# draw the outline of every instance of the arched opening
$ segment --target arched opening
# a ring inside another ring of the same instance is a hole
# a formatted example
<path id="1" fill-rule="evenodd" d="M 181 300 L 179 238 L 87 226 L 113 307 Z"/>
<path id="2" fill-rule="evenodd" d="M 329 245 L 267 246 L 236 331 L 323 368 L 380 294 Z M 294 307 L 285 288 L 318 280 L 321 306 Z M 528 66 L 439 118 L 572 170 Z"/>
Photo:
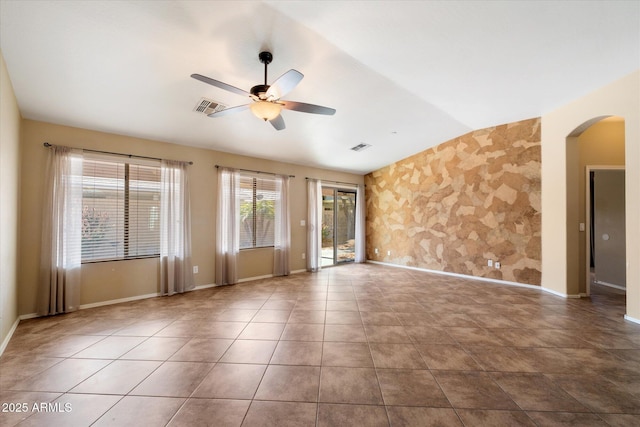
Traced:
<path id="1" fill-rule="evenodd" d="M 614 116 L 600 116 L 585 122 L 573 130 L 567 138 L 566 169 L 567 193 L 567 283 L 579 296 L 589 296 L 595 288 L 600 294 L 612 292 L 619 295 L 624 293 L 626 283 L 625 254 L 625 201 L 624 178 L 625 154 L 625 124 L 623 118 Z"/>

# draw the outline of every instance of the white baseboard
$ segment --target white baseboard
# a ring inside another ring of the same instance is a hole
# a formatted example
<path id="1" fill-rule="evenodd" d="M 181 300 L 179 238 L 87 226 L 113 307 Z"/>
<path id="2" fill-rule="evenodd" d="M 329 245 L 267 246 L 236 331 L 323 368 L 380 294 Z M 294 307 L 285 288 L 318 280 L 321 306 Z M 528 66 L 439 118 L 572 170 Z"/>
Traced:
<path id="1" fill-rule="evenodd" d="M 0 346 L 0 356 L 1 356 L 8 345 L 11 338 L 17 328 L 18 325 L 21 319 L 19 316 L 15 321 L 4 340 L 2 342 Z"/>
<path id="2" fill-rule="evenodd" d="M 256 276 L 240 279 L 239 279 L 237 283 L 243 283 L 252 281 L 265 279 L 277 277 L 272 274 L 268 274 L 266 275 Z M 303 269 L 301 270 L 295 270 L 290 272 L 289 275 L 302 273 L 307 271 Z M 285 276 L 279 276 L 282 277 L 287 277 Z"/>
<path id="3" fill-rule="evenodd" d="M 20 321 L 25 320 L 41 317 L 39 314 L 35 313 L 30 313 L 28 314 L 20 315 L 19 318 Z"/>
<path id="4" fill-rule="evenodd" d="M 93 308 L 121 303 L 128 302 L 156 297 L 162 295 L 158 293 L 151 293 L 147 294 L 129 297 L 111 300 L 104 301 L 93 303 L 80 305 L 79 308 L 80 310 Z"/>
<path id="5" fill-rule="evenodd" d="M 266 275 L 256 276 L 240 279 L 236 282 L 239 283 L 243 283 L 258 280 L 272 278 L 274 277 L 273 274 L 268 274 Z"/>
<path id="6" fill-rule="evenodd" d="M 579 299 L 584 296 L 585 297 L 588 295 L 584 294 L 568 294 L 560 292 L 544 287 L 540 286 L 542 287 L 539 288 L 546 292 L 566 299 Z"/>
<path id="7" fill-rule="evenodd" d="M 367 263 L 377 264 L 382 265 L 412 270 L 425 272 L 449 276 L 465 279 L 475 280 L 494 283 L 540 290 L 565 298 L 580 298 L 580 295 L 567 295 L 538 285 L 524 284 L 522 283 L 482 277 L 467 275 L 456 273 L 428 269 L 417 267 L 407 266 L 389 263 L 379 261 L 367 260 Z"/>
<path id="8" fill-rule="evenodd" d="M 624 317 L 624 319 L 635 323 L 640 324 L 640 319 L 637 319 L 633 317 L 629 316 L 625 314 Z"/>
<path id="9" fill-rule="evenodd" d="M 606 282 L 595 280 L 594 283 L 599 285 L 617 289 L 619 290 L 626 291 L 626 287 L 624 286 L 613 284 Z"/>

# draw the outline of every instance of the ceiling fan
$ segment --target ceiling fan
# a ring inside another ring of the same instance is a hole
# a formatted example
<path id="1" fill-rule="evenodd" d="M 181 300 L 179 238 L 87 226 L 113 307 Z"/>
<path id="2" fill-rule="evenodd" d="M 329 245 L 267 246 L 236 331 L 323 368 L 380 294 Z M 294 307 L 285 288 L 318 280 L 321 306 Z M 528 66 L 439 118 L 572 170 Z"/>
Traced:
<path id="1" fill-rule="evenodd" d="M 198 74 L 191 74 L 192 78 L 236 94 L 250 97 L 254 102 L 247 104 L 228 108 L 209 114 L 208 117 L 220 117 L 225 115 L 250 109 L 257 117 L 270 122 L 276 130 L 285 130 L 285 123 L 280 113 L 282 109 L 324 115 L 333 115 L 337 111 L 331 108 L 299 102 L 281 100 L 281 98 L 295 88 L 304 76 L 299 71 L 292 69 L 286 72 L 270 85 L 267 84 L 267 67 L 273 61 L 273 56 L 269 51 L 264 51 L 259 54 L 259 61 L 264 64 L 264 83 L 252 87 L 249 92 L 211 78 Z"/>

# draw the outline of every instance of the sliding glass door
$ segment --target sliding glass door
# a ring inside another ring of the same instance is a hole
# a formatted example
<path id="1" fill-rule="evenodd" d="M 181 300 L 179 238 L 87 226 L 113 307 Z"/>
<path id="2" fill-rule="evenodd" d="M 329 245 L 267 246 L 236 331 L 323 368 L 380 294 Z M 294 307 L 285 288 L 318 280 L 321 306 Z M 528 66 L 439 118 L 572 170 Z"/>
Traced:
<path id="1" fill-rule="evenodd" d="M 322 266 L 328 266 L 346 262 L 353 262 L 355 257 L 355 220 L 356 190 L 346 190 L 323 186 L 322 191 L 322 205 L 323 209 L 322 224 Z"/>

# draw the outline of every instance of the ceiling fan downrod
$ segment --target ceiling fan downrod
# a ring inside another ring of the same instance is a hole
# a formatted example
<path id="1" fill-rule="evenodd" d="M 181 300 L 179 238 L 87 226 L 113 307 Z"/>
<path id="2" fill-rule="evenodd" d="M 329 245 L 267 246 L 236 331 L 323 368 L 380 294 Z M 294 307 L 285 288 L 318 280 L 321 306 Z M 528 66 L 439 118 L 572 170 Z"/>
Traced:
<path id="1" fill-rule="evenodd" d="M 259 53 L 259 58 L 260 62 L 264 64 L 264 85 L 259 85 L 253 86 L 250 90 L 251 94 L 263 99 L 259 94 L 265 94 L 270 87 L 267 82 L 268 76 L 267 70 L 268 66 L 273 60 L 273 56 L 269 51 L 264 51 Z"/>
<path id="2" fill-rule="evenodd" d="M 264 84 L 266 87 L 267 83 L 267 69 L 268 65 L 272 62 L 273 58 L 273 56 L 270 52 L 266 51 L 264 51 L 259 53 L 259 58 L 260 62 L 264 64 Z"/>

